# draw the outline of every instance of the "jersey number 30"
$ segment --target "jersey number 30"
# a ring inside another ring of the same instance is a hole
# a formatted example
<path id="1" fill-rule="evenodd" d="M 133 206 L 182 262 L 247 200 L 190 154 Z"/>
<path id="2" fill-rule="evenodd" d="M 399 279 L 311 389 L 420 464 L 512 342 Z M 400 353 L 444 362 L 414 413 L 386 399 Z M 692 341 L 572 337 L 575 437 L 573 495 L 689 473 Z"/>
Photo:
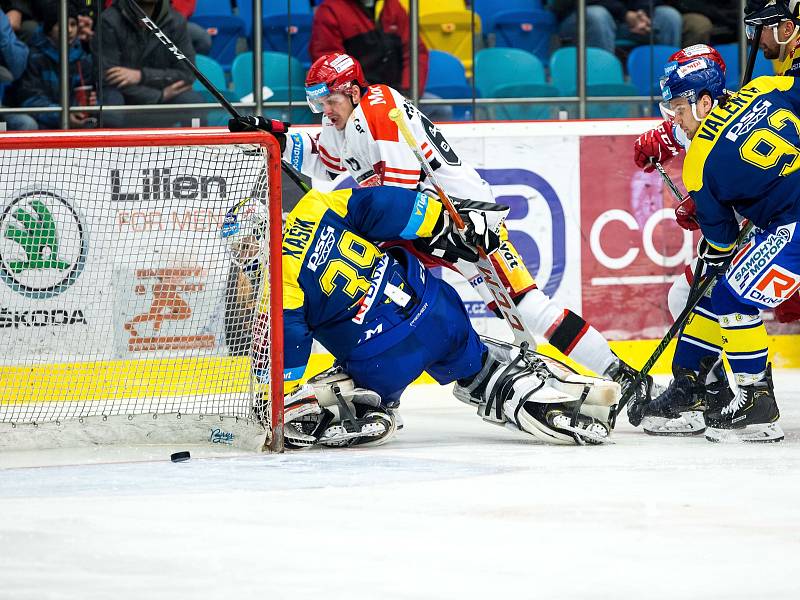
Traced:
<path id="1" fill-rule="evenodd" d="M 743 159 L 757 167 L 766 170 L 774 167 L 780 163 L 785 156 L 789 159 L 781 168 L 780 176 L 786 176 L 800 168 L 800 149 L 775 131 L 780 131 L 790 124 L 794 127 L 797 137 L 800 137 L 800 120 L 792 113 L 784 108 L 770 115 L 768 122 L 773 129 L 761 128 L 752 132 L 741 146 L 740 154 Z"/>
<path id="2" fill-rule="evenodd" d="M 330 260 L 320 278 L 320 284 L 323 291 L 330 296 L 337 288 L 354 299 L 359 295 L 365 294 L 369 290 L 370 282 L 359 274 L 358 268 L 366 270 L 371 269 L 381 252 L 374 246 L 349 231 L 345 231 L 337 244 L 337 249 L 342 257 Z"/>

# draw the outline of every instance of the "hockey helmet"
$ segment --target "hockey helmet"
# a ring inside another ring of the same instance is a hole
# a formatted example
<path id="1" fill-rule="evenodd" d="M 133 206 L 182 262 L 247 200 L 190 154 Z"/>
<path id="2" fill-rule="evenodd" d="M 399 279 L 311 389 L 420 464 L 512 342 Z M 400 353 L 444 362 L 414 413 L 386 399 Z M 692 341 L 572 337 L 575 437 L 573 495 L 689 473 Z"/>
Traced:
<path id="1" fill-rule="evenodd" d="M 306 76 L 305 83 L 306 97 L 311 110 L 316 113 L 323 113 L 322 99 L 334 93 L 347 93 L 354 83 L 362 87 L 366 87 L 367 83 L 360 63 L 348 54 L 338 53 L 331 53 L 321 57 L 312 64 Z"/>
<path id="2" fill-rule="evenodd" d="M 685 98 L 689 103 L 696 120 L 701 120 L 698 116 L 696 110 L 696 103 L 704 95 L 709 95 L 716 105 L 719 98 L 725 95 L 725 74 L 719 64 L 705 57 L 700 57 L 681 63 L 671 63 L 667 67 L 668 72 L 662 84 L 662 110 L 670 116 L 674 116 L 674 112 L 669 107 L 669 101 L 678 98 Z"/>
<path id="3" fill-rule="evenodd" d="M 721 68 L 723 73 L 727 73 L 726 63 L 718 51 L 714 48 L 705 44 L 697 44 L 682 49 L 670 56 L 667 64 L 673 63 L 682 63 L 698 57 L 705 57 L 717 63 Z"/>
<path id="4" fill-rule="evenodd" d="M 765 1 L 751 0 L 746 7 L 744 22 L 745 22 L 747 37 L 752 40 L 757 26 L 761 26 L 772 29 L 775 42 L 780 46 L 780 53 L 779 60 L 784 60 L 788 44 L 796 40 L 800 32 L 800 0 L 769 0 Z M 785 21 L 792 21 L 796 26 L 792 34 L 787 40 L 781 41 L 778 34 L 778 26 Z"/>

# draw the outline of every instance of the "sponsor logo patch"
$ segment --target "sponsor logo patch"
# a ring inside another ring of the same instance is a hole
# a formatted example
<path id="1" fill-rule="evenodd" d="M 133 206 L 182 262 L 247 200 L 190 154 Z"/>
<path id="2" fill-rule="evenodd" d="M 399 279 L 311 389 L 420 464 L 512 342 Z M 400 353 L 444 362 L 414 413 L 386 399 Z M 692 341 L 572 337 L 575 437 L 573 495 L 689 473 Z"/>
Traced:
<path id="1" fill-rule="evenodd" d="M 88 238 L 85 226 L 79 214 L 69 201 L 55 193 L 44 190 L 34 190 L 17 195 L 0 213 L 0 278 L 13 290 L 26 298 L 45 299 L 59 295 L 75 283 L 83 271 L 88 253 Z"/>

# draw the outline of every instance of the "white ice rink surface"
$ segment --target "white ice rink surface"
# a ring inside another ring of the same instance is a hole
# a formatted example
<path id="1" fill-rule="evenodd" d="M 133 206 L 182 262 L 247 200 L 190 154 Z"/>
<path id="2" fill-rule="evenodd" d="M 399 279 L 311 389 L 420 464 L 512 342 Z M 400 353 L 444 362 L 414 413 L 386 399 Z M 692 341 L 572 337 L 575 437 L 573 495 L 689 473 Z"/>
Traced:
<path id="1" fill-rule="evenodd" d="M 600 447 L 547 447 L 482 422 L 467 408 L 433 385 L 414 387 L 403 401 L 405 428 L 391 444 L 374 449 L 317 450 L 276 455 L 199 458 L 178 465 L 169 462 L 169 447 L 138 453 L 108 449 L 56 454 L 0 453 L 0 520 L 0 599 L 79 598 L 83 599 L 238 598 L 281 599 L 523 599 L 799 599 L 800 590 L 800 372 L 781 371 L 775 377 L 786 442 L 767 445 L 715 445 L 700 439 L 653 439 L 621 423 L 615 433 L 617 445 Z M 55 461 L 85 463 L 77 466 L 19 467 L 24 463 Z M 91 464 L 86 461 L 129 461 Z"/>

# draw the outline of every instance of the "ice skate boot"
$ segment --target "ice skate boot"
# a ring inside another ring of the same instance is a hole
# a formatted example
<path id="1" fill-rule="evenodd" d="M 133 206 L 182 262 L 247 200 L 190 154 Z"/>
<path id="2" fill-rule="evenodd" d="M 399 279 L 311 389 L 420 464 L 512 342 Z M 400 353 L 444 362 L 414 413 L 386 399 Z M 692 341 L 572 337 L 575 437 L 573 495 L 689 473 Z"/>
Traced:
<path id="1" fill-rule="evenodd" d="M 674 372 L 674 378 L 665 391 L 651 402 L 645 409 L 645 414 L 642 425 L 645 432 L 652 435 L 675 436 L 689 436 L 703 433 L 706 428 L 704 416 L 710 401 L 720 409 L 729 403 L 733 397 L 722 362 L 715 357 L 710 356 L 701 360 L 699 373 L 678 367 Z M 714 379 L 714 383 L 704 384 L 710 378 Z"/>
<path id="2" fill-rule="evenodd" d="M 718 411 L 709 411 L 706 416 L 707 428 L 705 434 L 707 440 L 715 442 L 729 441 L 746 442 L 778 442 L 784 439 L 784 434 L 778 422 L 780 415 L 774 393 L 771 369 L 769 364 L 764 377 L 754 384 L 739 386 L 738 392 L 728 404 Z"/>
<path id="3" fill-rule="evenodd" d="M 688 436 L 703 433 L 706 429 L 703 417 L 704 386 L 698 383 L 698 375 L 692 370 L 676 368 L 674 372 L 674 379 L 661 394 L 644 407 L 642 423 L 643 430 L 650 435 L 673 436 Z"/>

